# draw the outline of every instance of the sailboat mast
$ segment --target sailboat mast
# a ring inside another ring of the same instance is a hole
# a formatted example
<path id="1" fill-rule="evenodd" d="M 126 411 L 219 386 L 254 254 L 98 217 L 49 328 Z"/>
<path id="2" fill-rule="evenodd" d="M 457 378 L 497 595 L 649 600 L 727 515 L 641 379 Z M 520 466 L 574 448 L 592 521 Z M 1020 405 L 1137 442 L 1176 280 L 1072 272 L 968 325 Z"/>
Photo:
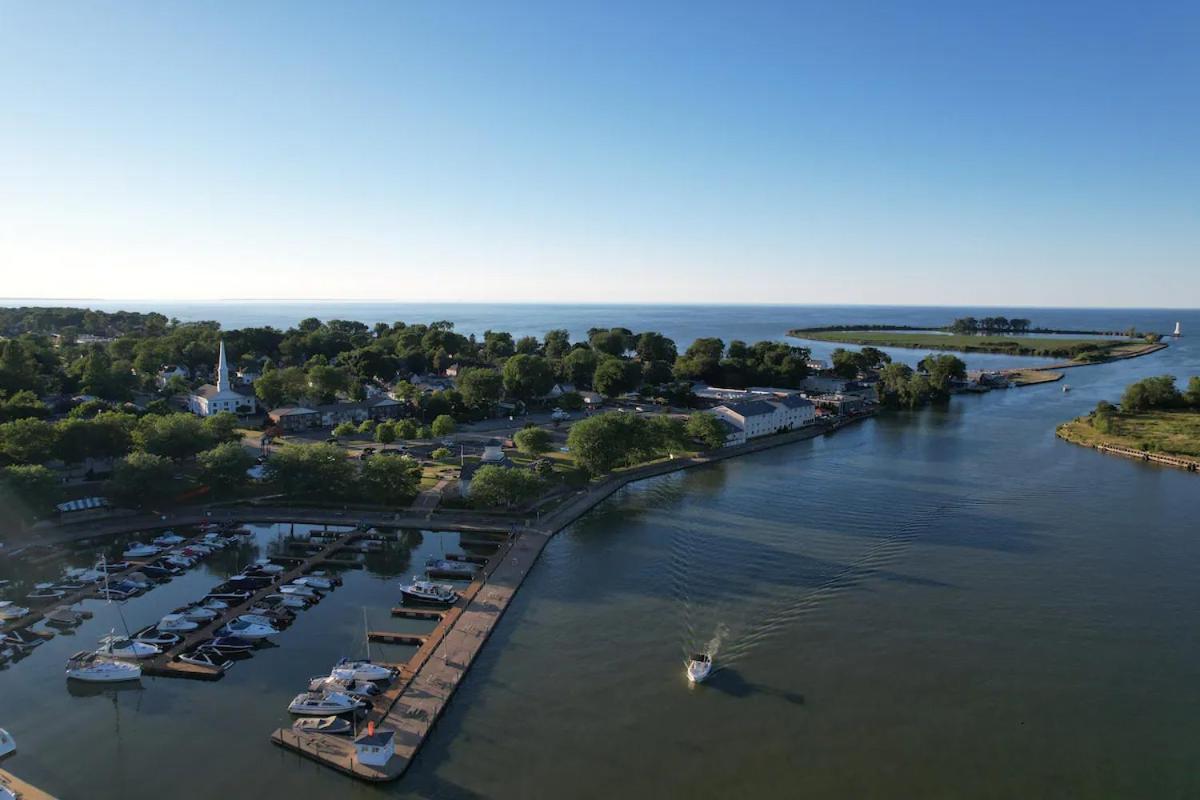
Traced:
<path id="1" fill-rule="evenodd" d="M 366 660 L 370 662 L 370 647 L 369 630 L 366 607 L 363 607 L 364 631 L 364 635 L 366 650 Z"/>

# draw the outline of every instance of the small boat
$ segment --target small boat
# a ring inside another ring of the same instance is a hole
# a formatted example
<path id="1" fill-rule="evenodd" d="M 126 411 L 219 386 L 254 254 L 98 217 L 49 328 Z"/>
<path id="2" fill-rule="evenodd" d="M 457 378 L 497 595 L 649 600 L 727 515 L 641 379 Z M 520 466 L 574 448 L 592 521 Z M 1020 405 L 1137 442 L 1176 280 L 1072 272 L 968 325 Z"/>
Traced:
<path id="1" fill-rule="evenodd" d="M 26 595 L 26 600 L 37 601 L 56 599 L 60 599 L 66 595 L 65 591 L 55 588 L 53 584 L 49 583 L 40 583 L 35 585 L 34 591 Z"/>
<path id="2" fill-rule="evenodd" d="M 301 584 L 288 584 L 279 587 L 278 591 L 282 594 L 289 594 L 299 596 L 307 599 L 314 600 L 318 599 L 319 595 L 312 587 Z"/>
<path id="3" fill-rule="evenodd" d="M 161 552 L 159 547 L 147 544 L 136 544 L 127 549 L 121 556 L 126 559 L 145 558 L 154 556 Z"/>
<path id="4" fill-rule="evenodd" d="M 161 653 L 159 647 L 130 639 L 126 637 L 120 637 L 111 634 L 100 640 L 102 646 L 96 651 L 98 655 L 120 658 L 128 658 L 139 659 L 150 658 Z"/>
<path id="5" fill-rule="evenodd" d="M 125 600 L 136 595 L 137 591 L 131 591 L 114 586 L 110 586 L 98 590 L 98 596 L 110 600 Z"/>
<path id="6" fill-rule="evenodd" d="M 216 599 L 207 599 L 200 602 L 200 607 L 218 612 L 226 610 L 230 607 L 228 603 L 222 600 Z"/>
<path id="7" fill-rule="evenodd" d="M 69 579 L 67 580 L 62 580 L 54 584 L 52 588 L 65 593 L 73 593 L 88 588 L 88 584 Z"/>
<path id="8" fill-rule="evenodd" d="M 215 600 L 229 603 L 240 604 L 246 601 L 251 596 L 251 592 L 235 591 L 216 591 L 206 596 L 204 601 Z"/>
<path id="9" fill-rule="evenodd" d="M 288 709 L 292 714 L 308 716 L 322 716 L 335 715 L 357 710 L 367 705 L 364 701 L 339 692 L 309 691 L 297 695 L 289 705 Z"/>
<path id="10" fill-rule="evenodd" d="M 182 662 L 214 669 L 222 673 L 232 666 L 233 662 L 225 658 L 218 652 L 210 648 L 199 647 L 191 651 L 179 655 L 176 659 Z"/>
<path id="11" fill-rule="evenodd" d="M 4 757 L 14 752 L 16 748 L 15 739 L 4 729 L 0 727 L 0 758 Z"/>
<path id="12" fill-rule="evenodd" d="M 13 601 L 0 601 L 0 622 L 16 620 L 28 615 L 31 612 L 29 608 L 16 605 Z"/>
<path id="13" fill-rule="evenodd" d="M 136 586 L 144 592 L 157 584 L 143 572 L 139 570 L 130 573 L 125 576 L 123 581 Z"/>
<path id="14" fill-rule="evenodd" d="M 240 619 L 236 619 L 229 622 L 215 632 L 220 636 L 232 636 L 249 640 L 255 640 L 264 639 L 279 633 L 277 629 L 269 626 L 252 623 Z"/>
<path id="15" fill-rule="evenodd" d="M 180 614 L 189 620 L 200 623 L 206 623 L 214 620 L 219 616 L 217 611 L 201 606 L 194 605 L 177 609 L 174 613 Z"/>
<path id="16" fill-rule="evenodd" d="M 320 733 L 330 735 L 349 735 L 352 731 L 352 725 L 350 721 L 334 716 L 326 717 L 309 717 L 296 720 L 293 724 L 293 729 L 298 732 L 307 733 Z"/>
<path id="17" fill-rule="evenodd" d="M 1177 321 L 1173 332 L 1173 336 L 1178 337 L 1182 337 L 1181 328 L 1181 322 Z"/>
<path id="18" fill-rule="evenodd" d="M 178 572 L 161 565 L 159 561 L 151 564 L 146 564 L 139 568 L 141 572 L 150 578 L 162 581 L 167 580 Z"/>
<path id="19" fill-rule="evenodd" d="M 1071 389 L 1070 385 L 1064 384 L 1061 389 L 1063 393 L 1068 393 Z"/>
<path id="20" fill-rule="evenodd" d="M 59 606 L 46 613 L 45 618 L 46 623 L 54 627 L 63 628 L 72 628 L 80 624 L 84 618 L 81 613 L 67 606 Z"/>
<path id="21" fill-rule="evenodd" d="M 136 680 L 141 677 L 141 667 L 136 664 L 107 658 L 91 652 L 82 651 L 71 656 L 66 665 L 66 679 L 90 683 L 111 683 Z"/>
<path id="22" fill-rule="evenodd" d="M 289 615 L 289 612 L 265 610 L 268 613 L 257 613 L 251 612 L 240 614 L 236 619 L 244 622 L 271 627 L 278 627 L 291 622 L 294 618 Z"/>
<path id="23" fill-rule="evenodd" d="M 157 626 L 160 631 L 181 633 L 193 631 L 199 628 L 199 623 L 188 618 L 184 614 L 173 613 L 164 616 L 160 621 Z"/>
<path id="24" fill-rule="evenodd" d="M 446 559 L 429 559 L 426 563 L 426 573 L 432 577 L 443 577 L 471 579 L 480 571 L 478 566 L 469 562 L 457 561 Z"/>
<path id="25" fill-rule="evenodd" d="M 278 574 L 285 571 L 285 567 L 274 563 L 269 559 L 263 558 L 255 561 L 253 567 L 265 573 L 272 574 Z"/>
<path id="26" fill-rule="evenodd" d="M 94 570 L 100 573 L 110 575 L 128 570 L 132 565 L 127 561 L 122 561 L 110 562 L 102 561 L 95 565 Z"/>
<path id="27" fill-rule="evenodd" d="M 8 632 L 0 641 L 15 648 L 19 651 L 26 652 L 42 644 L 46 640 L 31 631 L 27 628 L 23 629 L 15 629 Z"/>
<path id="28" fill-rule="evenodd" d="M 397 674 L 394 669 L 366 660 L 353 661 L 343 657 L 335 666 L 331 674 L 342 673 L 347 673 L 356 680 L 371 681 L 389 681 Z"/>
<path id="29" fill-rule="evenodd" d="M 457 601 L 459 596 L 452 586 L 447 584 L 437 584 L 430 581 L 415 578 L 411 584 L 403 584 L 399 587 L 404 601 L 413 601 L 418 603 L 442 605 L 452 605 Z"/>
<path id="30" fill-rule="evenodd" d="M 162 649 L 173 647 L 182 642 L 182 637 L 175 633 L 167 631 L 163 631 L 153 626 L 150 626 L 135 634 L 134 641 L 153 646 Z"/>
<path id="31" fill-rule="evenodd" d="M 219 636 L 204 643 L 197 647 L 198 650 L 206 650 L 214 652 L 224 657 L 228 657 L 232 655 L 240 655 L 248 653 L 254 649 L 254 644 L 249 641 L 235 637 Z"/>
<path id="32" fill-rule="evenodd" d="M 307 575 L 296 578 L 293 582 L 293 585 L 302 585 L 311 587 L 314 589 L 327 591 L 333 589 L 333 584 L 331 580 L 321 576 L 311 575 Z"/>
<path id="33" fill-rule="evenodd" d="M 152 543 L 160 547 L 172 547 L 187 541 L 181 536 L 169 531 L 154 539 Z"/>
<path id="34" fill-rule="evenodd" d="M 193 560 L 180 555 L 168 555 L 163 557 L 160 561 L 181 571 L 189 569 L 196 564 Z"/>
<path id="35" fill-rule="evenodd" d="M 315 676 L 310 679 L 309 690 L 314 692 L 325 691 L 344 693 L 353 697 L 368 697 L 379 694 L 380 688 L 372 682 L 356 680 L 351 676 L 339 677 L 335 674 L 323 676 Z"/>
<path id="36" fill-rule="evenodd" d="M 306 609 L 310 604 L 309 600 L 299 595 L 293 594 L 273 594 L 268 595 L 261 599 L 259 604 L 264 607 L 271 608 L 280 607 L 290 609 Z"/>
<path id="37" fill-rule="evenodd" d="M 711 672 L 713 664 L 712 657 L 708 654 L 700 653 L 692 656 L 687 665 L 687 676 L 690 683 L 695 684 L 701 683 L 708 678 Z"/>

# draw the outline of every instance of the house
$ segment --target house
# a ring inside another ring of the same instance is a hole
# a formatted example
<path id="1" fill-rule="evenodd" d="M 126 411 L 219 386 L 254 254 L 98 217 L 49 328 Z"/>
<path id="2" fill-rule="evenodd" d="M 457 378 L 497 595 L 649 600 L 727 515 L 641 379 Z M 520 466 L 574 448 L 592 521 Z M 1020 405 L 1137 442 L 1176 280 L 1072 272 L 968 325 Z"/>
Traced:
<path id="1" fill-rule="evenodd" d="M 828 363 L 821 359 L 813 358 L 806 359 L 806 367 L 811 371 L 821 372 L 829 369 Z"/>
<path id="2" fill-rule="evenodd" d="M 458 378 L 463 367 L 456 363 L 451 365 L 444 370 L 444 373 L 447 378 Z"/>
<path id="3" fill-rule="evenodd" d="M 593 410 L 603 405 L 604 399 L 600 393 L 592 391 L 581 391 L 580 394 L 586 406 Z"/>
<path id="4" fill-rule="evenodd" d="M 329 427 L 335 426 L 343 422 L 360 423 L 370 419 L 379 421 L 399 418 L 406 404 L 386 396 L 381 396 L 358 402 L 341 402 L 318 405 L 315 410 L 321 415 L 321 425 Z"/>
<path id="5" fill-rule="evenodd" d="M 262 376 L 261 370 L 257 367 L 245 367 L 238 370 L 236 374 L 239 380 L 244 384 L 251 385 Z"/>
<path id="6" fill-rule="evenodd" d="M 163 365 L 156 375 L 155 382 L 159 388 L 165 388 L 170 381 L 176 377 L 186 381 L 190 378 L 190 373 L 187 368 L 179 365 Z"/>
<path id="7" fill-rule="evenodd" d="M 267 415 L 270 422 L 286 432 L 293 432 L 313 428 L 320 427 L 322 418 L 321 413 L 314 409 L 298 406 L 286 406 L 271 410 Z"/>
<path id="8" fill-rule="evenodd" d="M 257 406 L 256 398 L 251 390 L 244 388 L 233 388 L 230 382 L 224 343 L 220 342 L 216 384 L 205 384 L 189 394 L 187 400 L 188 408 L 192 413 L 205 417 L 224 412 L 228 412 L 242 415 L 255 413 Z"/>
<path id="9" fill-rule="evenodd" d="M 539 399 L 544 400 L 555 400 L 561 397 L 565 394 L 576 392 L 574 384 L 565 382 L 560 382 L 554 384 L 549 391 L 542 395 Z"/>
<path id="10" fill-rule="evenodd" d="M 505 458 L 502 448 L 502 442 L 498 439 L 491 439 L 485 444 L 482 456 L 482 461 L 486 463 L 496 463 L 504 460 Z"/>
<path id="11" fill-rule="evenodd" d="M 713 409 L 712 413 L 738 431 L 727 433 L 726 445 L 742 443 L 750 439 L 806 426 L 815 423 L 816 411 L 814 404 L 806 398 L 796 394 L 787 394 L 782 396 L 772 396 L 768 399 L 751 399 L 723 404 Z"/>
<path id="12" fill-rule="evenodd" d="M 411 384 L 423 393 L 431 393 L 437 391 L 445 391 L 454 389 L 455 385 L 453 379 L 430 375 L 412 377 Z"/>

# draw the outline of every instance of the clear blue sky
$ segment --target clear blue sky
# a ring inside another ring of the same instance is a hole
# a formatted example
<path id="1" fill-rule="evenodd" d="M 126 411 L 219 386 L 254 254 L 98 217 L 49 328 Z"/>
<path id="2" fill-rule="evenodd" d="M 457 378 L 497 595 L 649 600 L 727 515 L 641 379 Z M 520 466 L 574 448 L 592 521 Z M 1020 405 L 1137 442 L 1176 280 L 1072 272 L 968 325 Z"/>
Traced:
<path id="1" fill-rule="evenodd" d="M 1200 3 L 1107 2 L 765 3 L 220 2 L 125 2 L 0 2 L 0 256 L 5 296 L 145 298 L 245 297 L 677 302 L 957 303 L 1195 307 L 1200 294 Z"/>

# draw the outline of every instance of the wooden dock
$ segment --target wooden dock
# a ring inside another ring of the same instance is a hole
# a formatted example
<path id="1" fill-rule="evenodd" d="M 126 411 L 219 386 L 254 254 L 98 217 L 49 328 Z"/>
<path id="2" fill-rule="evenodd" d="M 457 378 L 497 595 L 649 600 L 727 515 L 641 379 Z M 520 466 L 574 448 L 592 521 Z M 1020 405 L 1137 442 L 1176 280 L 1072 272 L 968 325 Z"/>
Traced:
<path id="1" fill-rule="evenodd" d="M 391 610 L 391 616 L 401 618 L 427 620 L 441 620 L 445 615 L 445 611 L 433 610 L 417 609 L 402 607 L 393 607 Z"/>
<path id="2" fill-rule="evenodd" d="M 56 800 L 52 795 L 25 782 L 5 770 L 0 769 L 0 787 L 4 787 L 14 794 L 20 800 Z"/>
<path id="3" fill-rule="evenodd" d="M 368 631 L 367 636 L 368 640 L 374 642 L 389 644 L 411 645 L 420 646 L 424 644 L 428 637 L 428 634 L 419 634 L 401 633 L 378 631 Z"/>

